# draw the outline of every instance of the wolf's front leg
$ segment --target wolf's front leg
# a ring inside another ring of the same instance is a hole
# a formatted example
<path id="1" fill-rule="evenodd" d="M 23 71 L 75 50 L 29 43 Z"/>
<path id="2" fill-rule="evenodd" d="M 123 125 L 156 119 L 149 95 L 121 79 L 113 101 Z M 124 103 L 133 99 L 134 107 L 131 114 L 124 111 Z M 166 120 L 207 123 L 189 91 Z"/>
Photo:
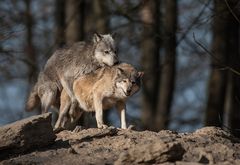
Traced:
<path id="1" fill-rule="evenodd" d="M 118 103 L 117 101 L 116 107 L 118 111 L 119 117 L 120 115 L 121 123 L 121 128 L 123 129 L 127 129 L 126 118 L 126 106 L 125 102 L 119 101 Z"/>
<path id="2" fill-rule="evenodd" d="M 107 128 L 108 126 L 103 123 L 103 114 L 102 99 L 100 95 L 96 94 L 94 94 L 93 99 L 94 107 L 95 111 L 95 115 L 98 129 L 99 128 Z"/>

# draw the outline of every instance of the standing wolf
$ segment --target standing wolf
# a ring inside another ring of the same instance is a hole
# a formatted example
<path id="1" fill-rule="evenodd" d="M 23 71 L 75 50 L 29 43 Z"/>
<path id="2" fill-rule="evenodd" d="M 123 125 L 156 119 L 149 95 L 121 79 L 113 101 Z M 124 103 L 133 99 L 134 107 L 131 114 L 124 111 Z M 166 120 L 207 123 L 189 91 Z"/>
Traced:
<path id="1" fill-rule="evenodd" d="M 73 81 L 78 77 L 91 72 L 101 67 L 106 66 L 112 66 L 118 62 L 118 58 L 116 54 L 116 49 L 115 45 L 114 40 L 110 34 L 102 35 L 98 34 L 94 34 L 93 38 L 91 42 L 79 42 L 74 44 L 70 47 L 63 48 L 56 51 L 50 58 L 47 62 L 42 72 L 40 72 L 37 82 L 30 93 L 26 106 L 26 110 L 29 111 L 33 110 L 41 101 L 42 112 L 47 112 L 50 106 L 57 103 L 56 99 L 62 90 L 64 88 L 71 99 L 72 105 L 75 105 L 77 102 L 73 93 Z"/>
<path id="2" fill-rule="evenodd" d="M 82 76 L 76 79 L 73 84 L 73 90 L 78 102 L 78 106 L 76 108 L 73 112 L 69 111 L 71 104 L 71 100 L 64 89 L 62 90 L 61 97 L 61 104 L 59 112 L 59 117 L 57 123 L 56 121 L 55 129 L 64 128 L 68 128 L 67 124 L 73 124 L 77 122 L 83 112 L 83 111 L 90 112 L 96 112 L 95 115 L 97 123 L 97 128 L 105 128 L 108 126 L 103 123 L 103 110 L 109 109 L 116 106 L 120 116 L 121 120 L 121 128 L 125 129 L 127 128 L 125 115 L 126 111 L 126 101 L 128 97 L 136 93 L 139 89 L 141 85 L 141 78 L 144 72 L 138 72 L 132 65 L 125 63 L 120 64 L 110 67 L 106 66 L 88 74 Z M 68 117 L 72 118 L 70 123 L 69 122 Z"/>

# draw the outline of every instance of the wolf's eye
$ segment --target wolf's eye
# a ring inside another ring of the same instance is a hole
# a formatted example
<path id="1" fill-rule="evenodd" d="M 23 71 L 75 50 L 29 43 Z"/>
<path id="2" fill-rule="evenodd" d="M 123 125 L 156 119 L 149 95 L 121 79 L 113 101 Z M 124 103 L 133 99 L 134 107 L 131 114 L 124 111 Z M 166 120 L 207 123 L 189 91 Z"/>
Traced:
<path id="1" fill-rule="evenodd" d="M 109 54 L 109 51 L 107 50 L 104 51 L 105 54 Z"/>
<path id="2" fill-rule="evenodd" d="M 127 80 L 123 80 L 124 83 L 127 83 Z"/>

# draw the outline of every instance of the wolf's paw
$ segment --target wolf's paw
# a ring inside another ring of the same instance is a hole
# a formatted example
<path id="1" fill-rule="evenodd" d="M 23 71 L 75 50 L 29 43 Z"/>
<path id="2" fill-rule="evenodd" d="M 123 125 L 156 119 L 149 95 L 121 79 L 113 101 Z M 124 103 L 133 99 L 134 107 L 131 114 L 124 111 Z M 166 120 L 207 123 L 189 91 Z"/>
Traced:
<path id="1" fill-rule="evenodd" d="M 117 128 L 113 126 L 109 126 L 108 129 L 115 129 Z"/>
<path id="2" fill-rule="evenodd" d="M 128 125 L 130 126 L 126 129 L 129 130 L 135 130 L 135 126 L 133 125 Z"/>
<path id="3" fill-rule="evenodd" d="M 108 128 L 108 126 L 104 124 L 100 125 L 97 127 L 100 129 L 104 129 Z"/>
<path id="4" fill-rule="evenodd" d="M 79 125 L 78 124 L 72 132 L 77 133 L 85 129 L 85 127 Z"/>

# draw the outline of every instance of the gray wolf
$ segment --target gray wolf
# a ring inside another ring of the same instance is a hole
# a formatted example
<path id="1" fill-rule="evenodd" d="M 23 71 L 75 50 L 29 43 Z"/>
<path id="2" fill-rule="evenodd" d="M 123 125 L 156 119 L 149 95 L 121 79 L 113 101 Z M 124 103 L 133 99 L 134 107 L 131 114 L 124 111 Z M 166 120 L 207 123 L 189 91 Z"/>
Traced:
<path id="1" fill-rule="evenodd" d="M 55 51 L 53 55 L 48 60 L 43 70 L 39 74 L 37 82 L 32 89 L 26 104 L 26 111 L 31 111 L 41 103 L 42 111 L 43 113 L 47 112 L 51 105 L 56 106 L 58 103 L 58 107 L 59 106 L 57 98 L 59 98 L 63 87 L 71 99 L 72 105 L 76 103 L 75 95 L 74 97 L 72 86 L 75 79 L 83 75 L 91 72 L 95 70 L 104 66 L 111 66 L 118 63 L 118 58 L 116 53 L 116 49 L 115 45 L 114 40 L 110 34 L 101 35 L 99 34 L 94 34 L 92 41 L 88 42 L 80 42 L 76 43 L 69 47 L 62 48 Z"/>
<path id="2" fill-rule="evenodd" d="M 104 67 L 97 70 L 91 73 L 82 76 L 75 80 L 73 84 L 73 90 L 76 98 L 78 102 L 78 107 L 71 112 L 69 109 L 71 105 L 71 99 L 65 90 L 62 90 L 60 102 L 61 102 L 59 116 L 54 129 L 63 128 L 67 128 L 67 121 L 69 121 L 68 116 L 69 115 L 72 123 L 76 122 L 80 117 L 83 111 L 90 112 L 95 112 L 96 120 L 98 128 L 104 128 L 108 127 L 103 123 L 103 110 L 109 109 L 116 105 L 116 107 L 121 119 L 121 128 L 125 129 L 127 128 L 125 115 L 126 111 L 126 101 L 128 97 L 133 95 L 139 90 L 140 86 L 141 78 L 143 74 L 142 72 L 138 72 L 132 65 L 124 63 L 119 64 L 111 67 Z"/>

